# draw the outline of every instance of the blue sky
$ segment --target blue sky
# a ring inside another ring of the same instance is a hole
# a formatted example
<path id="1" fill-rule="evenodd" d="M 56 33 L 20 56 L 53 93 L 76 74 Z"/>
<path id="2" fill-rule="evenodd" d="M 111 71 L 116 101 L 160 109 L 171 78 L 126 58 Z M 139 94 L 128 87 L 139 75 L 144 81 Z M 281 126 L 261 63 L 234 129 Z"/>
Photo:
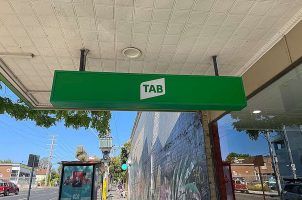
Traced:
<path id="1" fill-rule="evenodd" d="M 242 153 L 244 153 L 252 155 L 269 155 L 269 151 L 268 144 L 266 140 L 263 135 L 260 135 L 256 141 L 249 139 L 248 135 L 243 132 L 238 132 L 232 129 L 232 119 L 230 115 L 227 115 L 218 121 L 218 125 L 220 140 L 221 150 L 222 154 L 222 158 L 225 159 L 227 155 L 231 152 Z"/>
<path id="2" fill-rule="evenodd" d="M 31 153 L 39 155 L 46 158 L 49 154 L 49 145 L 51 142 L 51 136 L 55 135 L 56 139 L 55 152 L 53 163 L 54 164 L 62 160 L 75 160 L 75 150 L 78 145 L 83 145 L 90 156 L 91 155 L 95 155 L 101 157 L 101 153 L 98 147 L 99 146 L 98 142 L 97 133 L 95 130 L 91 129 L 86 130 L 82 128 L 77 130 L 70 128 L 66 128 L 63 123 L 58 123 L 55 127 L 45 128 L 37 127 L 33 121 L 17 121 L 6 114 L 2 114 L 0 117 L 0 144 L 1 148 L 0 155 L 0 160 L 6 159 L 10 159 L 16 162 L 20 162 L 27 163 L 28 155 Z M 129 139 L 132 129 L 135 117 L 136 117 L 136 112 L 117 111 L 113 111 L 110 123 L 111 130 L 111 134 L 113 138 L 113 144 L 116 146 L 121 146 Z M 12 99 L 18 99 L 6 86 L 0 92 L 1 97 L 2 96 L 10 97 Z M 116 155 L 119 153 L 119 149 L 118 149 L 112 153 Z"/>

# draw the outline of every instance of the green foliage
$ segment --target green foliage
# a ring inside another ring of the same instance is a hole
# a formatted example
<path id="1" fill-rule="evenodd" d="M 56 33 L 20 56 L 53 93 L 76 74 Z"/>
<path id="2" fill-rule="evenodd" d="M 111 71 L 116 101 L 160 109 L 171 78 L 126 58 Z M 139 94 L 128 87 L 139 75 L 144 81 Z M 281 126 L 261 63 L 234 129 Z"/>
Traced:
<path id="1" fill-rule="evenodd" d="M 61 175 L 62 173 L 62 164 L 60 164 L 57 170 L 58 174 Z"/>
<path id="2" fill-rule="evenodd" d="M 251 140 L 257 140 L 259 136 L 259 135 L 264 133 L 268 130 L 270 130 L 270 132 L 277 132 L 283 129 L 283 126 L 296 126 L 301 124 L 301 118 L 297 116 L 293 117 L 289 117 L 284 115 L 279 115 L 273 116 L 269 114 L 262 113 L 258 115 L 259 114 L 253 114 L 247 115 L 240 112 L 233 112 L 232 111 L 231 116 L 233 120 L 232 125 L 235 130 L 239 132 L 244 132 L 248 135 Z"/>
<path id="3" fill-rule="evenodd" d="M 129 140 L 128 142 L 126 142 L 123 146 L 122 148 L 121 146 L 121 150 L 120 159 L 121 163 L 123 164 L 127 162 L 130 151 L 131 145 Z"/>
<path id="4" fill-rule="evenodd" d="M 262 187 L 261 183 L 249 183 L 247 186 L 249 190 L 258 191 L 262 191 Z M 265 183 L 263 183 L 263 190 L 266 191 L 270 191 L 270 190 L 269 186 Z"/>
<path id="5" fill-rule="evenodd" d="M 80 161 L 88 161 L 89 156 L 88 155 L 86 151 L 83 146 L 78 146 L 77 148 L 75 157 Z"/>
<path id="6" fill-rule="evenodd" d="M 58 184 L 60 180 L 60 175 L 57 171 L 53 170 L 52 170 L 50 174 L 50 176 L 48 176 L 48 186 L 54 186 L 58 185 Z M 45 182 L 44 183 L 45 185 Z"/>
<path id="7" fill-rule="evenodd" d="M 230 152 L 226 158 L 226 162 L 227 161 L 232 163 L 233 162 L 235 158 L 240 159 L 251 157 L 251 155 L 247 154 L 243 154 L 232 152 L 231 153 Z"/>
<path id="8" fill-rule="evenodd" d="M 9 115 L 17 120 L 27 120 L 34 121 L 37 126 L 48 128 L 55 125 L 57 123 L 62 121 L 66 127 L 71 127 L 77 129 L 82 127 L 86 129 L 91 128 L 95 129 L 99 132 L 99 136 L 105 135 L 110 131 L 109 124 L 110 119 L 111 115 L 110 111 L 86 111 L 64 110 L 34 110 L 29 107 L 21 100 L 14 102 L 10 99 L 6 97 L 0 97 L 0 114 L 5 114 L 5 113 Z M 2 89 L 1 83 L 0 85 L 0 89 Z"/>
<path id="9" fill-rule="evenodd" d="M 109 167 L 109 171 L 112 176 L 113 180 L 118 182 L 124 180 L 125 180 L 126 176 L 126 171 L 123 171 L 121 168 L 122 162 L 121 164 L 120 156 L 115 157 L 111 158 L 110 164 Z"/>
<path id="10" fill-rule="evenodd" d="M 119 156 L 111 158 L 109 169 L 110 173 L 113 177 L 113 180 L 117 181 L 121 181 L 125 182 L 127 177 L 127 171 L 122 170 L 121 165 L 127 163 L 131 145 L 129 140 L 128 142 L 125 143 L 121 149 L 121 152 Z"/>
<path id="11" fill-rule="evenodd" d="M 0 163 L 13 163 L 13 161 L 9 159 L 5 160 L 0 160 Z"/>

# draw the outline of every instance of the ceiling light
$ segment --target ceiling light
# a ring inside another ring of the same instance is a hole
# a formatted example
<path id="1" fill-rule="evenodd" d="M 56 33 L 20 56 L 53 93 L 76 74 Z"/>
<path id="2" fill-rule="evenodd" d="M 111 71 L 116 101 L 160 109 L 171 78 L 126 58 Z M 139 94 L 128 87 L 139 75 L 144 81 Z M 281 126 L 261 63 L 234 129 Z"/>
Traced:
<path id="1" fill-rule="evenodd" d="M 19 52 L 21 53 L 9 52 L 0 52 L 0 57 L 14 57 L 29 58 L 33 58 L 34 56 L 34 54 L 32 53 L 25 53 Z"/>
<path id="2" fill-rule="evenodd" d="M 128 48 L 124 48 L 122 51 L 122 53 L 125 57 L 133 59 L 133 58 L 137 58 L 141 56 L 142 54 L 141 50 L 137 49 L 139 48 L 131 47 L 126 47 Z"/>
<path id="3" fill-rule="evenodd" d="M 257 114 L 261 113 L 261 110 L 255 110 L 254 109 L 253 114 Z"/>

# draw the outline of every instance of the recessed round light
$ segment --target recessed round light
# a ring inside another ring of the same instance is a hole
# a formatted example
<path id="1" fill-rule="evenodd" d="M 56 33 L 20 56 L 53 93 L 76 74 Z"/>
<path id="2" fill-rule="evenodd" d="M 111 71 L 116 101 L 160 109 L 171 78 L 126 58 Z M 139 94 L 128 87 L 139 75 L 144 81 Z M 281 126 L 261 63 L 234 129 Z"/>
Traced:
<path id="1" fill-rule="evenodd" d="M 253 112 L 254 114 L 258 114 L 261 113 L 261 110 L 254 110 Z"/>
<path id="2" fill-rule="evenodd" d="M 141 50 L 137 49 L 139 48 L 131 47 L 126 47 L 128 48 L 124 48 L 122 51 L 122 53 L 125 57 L 133 59 L 133 58 L 137 58 L 141 56 L 142 54 Z"/>

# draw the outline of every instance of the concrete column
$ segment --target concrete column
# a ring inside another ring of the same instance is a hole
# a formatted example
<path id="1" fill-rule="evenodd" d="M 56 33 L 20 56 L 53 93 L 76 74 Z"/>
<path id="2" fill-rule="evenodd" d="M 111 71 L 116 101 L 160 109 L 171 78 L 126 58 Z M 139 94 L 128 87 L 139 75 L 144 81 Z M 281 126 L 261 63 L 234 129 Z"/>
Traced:
<path id="1" fill-rule="evenodd" d="M 202 111 L 201 113 L 200 111 L 201 117 L 201 119 L 203 127 L 204 137 L 205 151 L 207 163 L 208 178 L 209 182 L 210 195 L 210 199 L 212 200 L 216 200 L 217 198 L 217 188 L 215 180 L 215 168 L 213 160 L 213 156 L 211 140 L 209 126 L 209 119 L 208 112 L 206 111 Z"/>

